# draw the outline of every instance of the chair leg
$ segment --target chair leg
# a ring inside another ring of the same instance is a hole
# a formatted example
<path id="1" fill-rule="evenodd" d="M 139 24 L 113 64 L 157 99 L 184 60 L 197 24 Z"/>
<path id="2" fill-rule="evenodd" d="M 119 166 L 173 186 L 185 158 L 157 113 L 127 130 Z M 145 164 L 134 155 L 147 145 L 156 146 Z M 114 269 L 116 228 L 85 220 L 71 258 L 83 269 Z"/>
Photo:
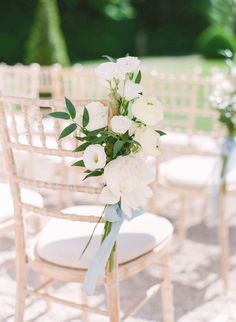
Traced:
<path id="1" fill-rule="evenodd" d="M 169 250 L 161 259 L 161 269 L 163 280 L 161 284 L 161 293 L 162 301 L 163 321 L 166 322 L 174 322 L 175 319 L 174 316 L 173 293 L 173 288 L 171 280 L 170 261 L 170 257 Z"/>
<path id="2" fill-rule="evenodd" d="M 111 273 L 109 270 L 109 268 L 107 264 L 106 271 L 106 281 L 108 306 L 109 316 L 109 321 L 112 322 L 119 322 L 120 320 L 120 302 L 119 287 L 118 270 L 118 266 L 116 256 L 116 254 L 114 254 L 115 259 L 114 262 L 114 267 Z"/>
<path id="3" fill-rule="evenodd" d="M 219 217 L 218 232 L 220 248 L 221 248 L 221 259 L 220 257 L 221 265 L 221 272 L 225 291 L 229 290 L 228 289 L 228 283 L 229 263 L 229 244 L 228 229 L 225 216 L 225 206 L 224 202 L 225 202 L 223 193 L 222 192 L 220 197 L 219 204 L 219 210 L 220 208 Z"/>
<path id="4" fill-rule="evenodd" d="M 179 248 L 182 248 L 184 242 L 186 237 L 186 196 L 184 195 L 182 196 L 181 197 L 181 208 L 178 220 L 178 230 L 179 244 Z"/>
<path id="5" fill-rule="evenodd" d="M 15 322 L 23 322 L 24 320 L 25 301 L 26 296 L 25 292 L 26 284 L 26 272 L 22 271 L 24 270 L 19 269 L 16 274 L 16 301 L 15 318 Z"/>
<path id="6" fill-rule="evenodd" d="M 82 288 L 81 290 L 81 295 L 82 303 L 86 305 L 88 305 L 88 297 L 83 290 Z M 87 322 L 89 321 L 88 316 L 88 312 L 87 310 L 83 310 L 81 316 L 81 318 L 83 322 Z"/>

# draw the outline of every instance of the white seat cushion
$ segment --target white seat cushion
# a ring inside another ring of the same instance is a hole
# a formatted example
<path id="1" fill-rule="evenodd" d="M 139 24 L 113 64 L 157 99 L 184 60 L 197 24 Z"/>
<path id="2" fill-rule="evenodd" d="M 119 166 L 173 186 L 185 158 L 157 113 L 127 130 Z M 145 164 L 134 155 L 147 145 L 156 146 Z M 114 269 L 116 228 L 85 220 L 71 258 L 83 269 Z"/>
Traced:
<path id="1" fill-rule="evenodd" d="M 94 228 L 95 224 L 83 222 L 73 222 L 68 220 L 58 219 L 52 219 L 45 227 L 42 232 L 36 245 L 36 251 L 41 258 L 49 262 L 65 267 L 86 269 L 99 248 L 101 241 L 101 236 L 104 225 L 99 224 L 89 246 L 81 259 L 80 256 Z M 167 219 L 148 213 L 134 219 L 129 222 L 125 221 L 121 229 L 118 240 L 118 260 L 120 264 L 131 260 L 151 251 L 154 247 L 162 242 L 171 235 L 173 231 L 173 227 Z M 64 212 L 85 215 L 93 215 L 100 216 L 103 210 L 103 206 L 89 206 L 79 206 L 65 209 Z"/>
<path id="2" fill-rule="evenodd" d="M 177 148 L 181 148 L 183 149 L 189 147 L 196 150 L 197 151 L 204 151 L 208 152 L 217 153 L 219 152 L 219 146 L 216 141 L 212 137 L 205 135 L 198 135 L 188 136 L 190 135 L 184 133 L 180 133 L 168 132 L 168 134 L 163 136 L 161 136 L 160 141 L 164 149 L 167 145 L 168 148 L 172 148 L 176 149 Z"/>
<path id="3" fill-rule="evenodd" d="M 218 158 L 209 156 L 189 155 L 184 155 L 186 156 L 176 157 L 171 159 L 171 160 L 161 163 L 159 169 L 159 181 L 173 186 L 183 188 L 198 189 L 211 187 L 215 180 L 219 171 L 218 162 Z M 236 167 L 234 167 L 227 176 L 227 184 L 231 184 L 236 183 Z"/>
<path id="4" fill-rule="evenodd" d="M 7 184 L 0 183 L 0 221 L 7 219 L 13 216 L 14 210 L 13 206 L 13 202 L 10 189 L 10 186 Z M 22 189 L 21 192 L 21 198 L 24 203 L 33 205 L 38 207 L 42 207 L 43 205 L 43 200 L 42 196 L 38 193 L 32 190 L 26 189 Z"/>

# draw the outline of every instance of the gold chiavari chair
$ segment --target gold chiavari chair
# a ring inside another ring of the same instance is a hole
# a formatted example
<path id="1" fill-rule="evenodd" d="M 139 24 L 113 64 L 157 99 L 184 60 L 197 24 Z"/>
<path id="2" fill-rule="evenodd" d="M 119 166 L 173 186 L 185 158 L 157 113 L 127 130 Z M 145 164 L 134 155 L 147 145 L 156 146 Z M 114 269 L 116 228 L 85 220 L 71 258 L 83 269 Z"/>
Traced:
<path id="1" fill-rule="evenodd" d="M 4 64 L 0 64 L 0 92 L 6 95 L 10 95 L 17 96 L 21 95 L 25 97 L 37 98 L 39 93 L 39 79 L 40 67 L 38 64 L 34 64 L 27 66 L 19 64 L 12 66 Z M 3 183 L 6 181 L 6 173 L 4 165 L 2 158 L 2 149 L 0 144 L 0 177 L 2 182 L 0 185 L 0 193 L 1 197 L 0 208 L 0 232 L 3 233 L 13 228 L 13 204 L 9 186 L 7 183 Z M 30 200 L 37 205 L 42 202 L 41 198 L 38 194 L 33 192 L 29 190 L 22 190 L 22 198 Z M 17 114 L 18 107 L 16 103 L 13 113 L 14 112 L 15 116 L 14 121 L 20 132 L 22 128 L 24 120 Z M 27 161 L 28 157 L 22 158 L 20 163 L 22 169 Z"/>
<path id="2" fill-rule="evenodd" d="M 220 154 L 220 148 L 225 135 L 223 130 L 219 125 L 217 113 L 210 107 L 209 96 L 212 90 L 212 86 L 210 79 L 197 77 L 192 79 L 171 76 L 167 81 L 165 77 L 159 89 L 160 98 L 165 106 L 166 117 L 162 128 L 167 132 L 167 136 L 162 139 L 160 145 L 163 152 L 163 159 L 159 166 L 158 184 L 166 191 L 172 192 L 180 203 L 180 208 L 176 208 L 175 211 L 178 215 L 178 232 L 180 244 L 182 246 L 186 236 L 186 228 L 187 214 L 190 213 L 192 218 L 195 215 L 202 218 L 210 208 L 210 198 L 215 180 L 216 168 Z M 221 270 L 226 290 L 228 286 L 228 271 L 229 267 L 228 236 L 227 223 L 225 215 L 224 199 L 222 195 L 219 200 L 220 216 L 218 219 L 218 228 L 219 242 L 221 249 Z M 228 183 L 227 188 L 229 193 L 233 192 L 235 188 L 236 176 L 236 169 L 232 169 L 228 177 Z M 166 205 L 163 204 L 158 208 L 166 211 Z M 202 206 L 196 208 L 196 198 Z"/>
<path id="3" fill-rule="evenodd" d="M 103 219 L 83 258 L 79 261 L 79 256 L 89 237 L 91 232 L 103 209 L 101 206 L 89 206 L 85 205 L 64 209 L 56 209 L 52 207 L 31 205 L 20 197 L 20 187 L 29 187 L 37 190 L 44 189 L 63 192 L 62 198 L 66 192 L 82 192 L 92 194 L 99 194 L 102 188 L 98 186 L 84 186 L 79 179 L 75 185 L 57 181 L 55 177 L 44 180 L 19 174 L 17 170 L 17 155 L 14 151 L 29 151 L 34 155 L 42 155 L 41 164 L 43 168 L 43 158 L 50 156 L 61 158 L 69 157 L 73 159 L 80 157 L 72 152 L 69 139 L 62 142 L 57 139 L 61 131 L 61 123 L 54 119 L 54 143 L 49 145 L 42 122 L 41 107 L 49 107 L 51 111 L 62 110 L 65 101 L 21 99 L 1 96 L 0 101 L 0 133 L 14 205 L 14 215 L 16 239 L 16 280 L 17 284 L 15 321 L 20 322 L 24 320 L 25 301 L 28 296 L 35 296 L 44 300 L 57 303 L 104 316 L 108 316 L 111 322 L 124 321 L 161 288 L 163 306 L 164 322 L 174 322 L 174 315 L 172 299 L 172 288 L 170 275 L 169 260 L 170 243 L 173 231 L 172 225 L 164 218 L 148 213 L 134 219 L 130 222 L 126 222 L 121 230 L 119 237 L 115 263 L 115 267 L 111 273 L 107 267 L 106 276 L 98 281 L 106 286 L 108 297 L 108 310 L 90 306 L 85 303 L 79 304 L 53 295 L 46 291 L 47 286 L 56 280 L 66 282 L 83 283 L 85 275 L 91 259 L 100 245 Z M 146 292 L 145 297 L 139 300 L 137 304 L 121 317 L 119 302 L 119 281 L 134 275 L 155 263 L 160 269 L 160 280 Z M 36 215 L 51 218 L 32 244 L 28 239 L 25 231 L 24 212 L 30 212 Z M 14 122 L 7 122 L 7 115 L 15 103 L 19 104 L 21 112 L 25 120 L 24 125 L 27 140 L 21 141 L 21 137 L 14 127 Z M 33 290 L 27 284 L 27 270 L 28 266 L 48 279 Z M 36 145 L 32 138 L 34 133 L 31 126 L 31 121 L 28 117 L 29 106 L 37 121 L 39 132 L 40 141 Z M 85 100 L 80 102 L 74 102 L 75 106 L 86 104 Z"/>
<path id="4" fill-rule="evenodd" d="M 83 69 L 80 67 L 73 67 L 71 68 L 66 68 L 61 71 L 61 97 L 65 96 L 74 99 L 92 99 L 96 100 L 106 98 L 108 95 L 108 89 L 104 88 L 99 82 L 95 73 L 94 69 Z"/>

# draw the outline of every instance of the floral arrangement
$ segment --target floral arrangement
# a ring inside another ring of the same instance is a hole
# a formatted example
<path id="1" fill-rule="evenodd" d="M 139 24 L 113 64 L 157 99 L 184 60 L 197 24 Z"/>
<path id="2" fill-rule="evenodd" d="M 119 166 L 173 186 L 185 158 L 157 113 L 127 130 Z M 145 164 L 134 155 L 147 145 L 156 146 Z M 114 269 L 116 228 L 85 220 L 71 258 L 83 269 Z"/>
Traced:
<path id="1" fill-rule="evenodd" d="M 236 133 L 236 66 L 233 61 L 233 53 L 229 50 L 225 50 L 220 53 L 226 58 L 226 63 L 228 67 L 228 71 L 226 74 L 222 72 L 217 71 L 213 74 L 212 79 L 213 91 L 210 97 L 210 102 L 212 106 L 219 114 L 219 121 L 225 128 L 227 133 L 225 139 L 222 144 L 221 151 L 221 160 L 218 177 L 213 188 L 213 208 L 215 213 L 218 213 L 219 211 L 218 203 L 220 192 L 226 193 L 226 177 L 227 175 L 235 164 L 236 153 L 236 143 L 235 139 Z"/>
<path id="2" fill-rule="evenodd" d="M 95 70 L 99 82 L 109 90 L 109 103 L 108 107 L 99 102 L 91 102 L 77 110 L 69 99 L 65 99 L 67 112 L 54 112 L 49 115 L 53 117 L 67 120 L 71 123 L 61 132 L 60 139 L 73 133 L 78 145 L 74 152 L 83 152 L 83 156 L 72 166 L 85 167 L 85 179 L 90 177 L 101 176 L 104 184 L 100 196 L 100 200 L 105 206 L 103 214 L 106 219 L 100 254 L 104 251 L 105 255 L 100 257 L 97 255 L 97 263 L 93 265 L 97 271 L 95 275 L 99 273 L 98 265 L 104 269 L 105 261 L 109 259 L 109 269 L 113 270 L 115 243 L 120 226 L 125 219 L 129 220 L 140 214 L 147 198 L 152 197 L 152 191 L 148 185 L 155 180 L 155 167 L 147 161 L 147 156 L 155 156 L 159 155 L 158 140 L 164 133 L 158 129 L 159 123 L 163 117 L 163 109 L 161 103 L 154 97 L 144 97 L 141 83 L 142 75 L 140 69 L 140 60 L 136 57 L 128 56 L 115 60 L 107 56 L 109 61 L 101 64 Z M 84 250 L 85 251 L 92 237 L 92 235 Z"/>
<path id="3" fill-rule="evenodd" d="M 226 127 L 228 136 L 234 137 L 236 134 L 236 66 L 232 59 L 233 55 L 230 50 L 226 50 L 221 53 L 226 57 L 226 62 L 228 66 L 228 73 L 226 74 L 222 72 L 217 71 L 213 74 L 212 79 L 212 83 L 214 88 L 212 93 L 210 97 L 210 101 L 213 108 L 217 110 L 219 114 L 219 121 Z"/>

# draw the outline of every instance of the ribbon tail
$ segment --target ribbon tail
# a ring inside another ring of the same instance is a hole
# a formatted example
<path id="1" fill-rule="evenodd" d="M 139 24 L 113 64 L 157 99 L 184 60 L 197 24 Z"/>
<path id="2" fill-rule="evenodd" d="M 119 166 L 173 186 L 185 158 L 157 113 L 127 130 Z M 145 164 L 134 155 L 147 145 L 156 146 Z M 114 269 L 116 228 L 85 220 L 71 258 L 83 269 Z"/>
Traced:
<path id="1" fill-rule="evenodd" d="M 213 227 L 218 223 L 219 214 L 219 210 L 218 201 L 220 196 L 221 186 L 221 180 L 220 180 L 212 187 L 212 191 L 211 200 L 212 204 L 211 215 L 208 221 L 208 226 Z"/>
<path id="2" fill-rule="evenodd" d="M 225 141 L 222 148 L 223 154 L 227 157 L 226 162 L 225 168 L 222 174 L 222 176 L 218 177 L 216 182 L 213 184 L 212 191 L 212 213 L 208 223 L 210 227 L 211 226 L 215 226 L 217 224 L 219 217 L 219 200 L 221 192 L 222 187 L 226 179 L 228 173 L 231 171 L 235 164 L 235 153 L 236 145 L 235 141 L 230 138 L 230 137 L 225 140 Z M 222 166 L 223 168 L 223 163 Z"/>
<path id="3" fill-rule="evenodd" d="M 83 287 L 87 294 L 88 295 L 92 295 L 94 292 L 96 285 L 97 280 L 99 276 L 104 276 L 105 271 L 105 267 L 108 260 L 114 244 L 117 239 L 118 234 L 122 224 L 124 220 L 120 220 L 122 221 L 112 222 L 112 225 L 111 230 L 109 234 L 102 243 L 96 255 L 93 259 L 87 271 Z"/>

